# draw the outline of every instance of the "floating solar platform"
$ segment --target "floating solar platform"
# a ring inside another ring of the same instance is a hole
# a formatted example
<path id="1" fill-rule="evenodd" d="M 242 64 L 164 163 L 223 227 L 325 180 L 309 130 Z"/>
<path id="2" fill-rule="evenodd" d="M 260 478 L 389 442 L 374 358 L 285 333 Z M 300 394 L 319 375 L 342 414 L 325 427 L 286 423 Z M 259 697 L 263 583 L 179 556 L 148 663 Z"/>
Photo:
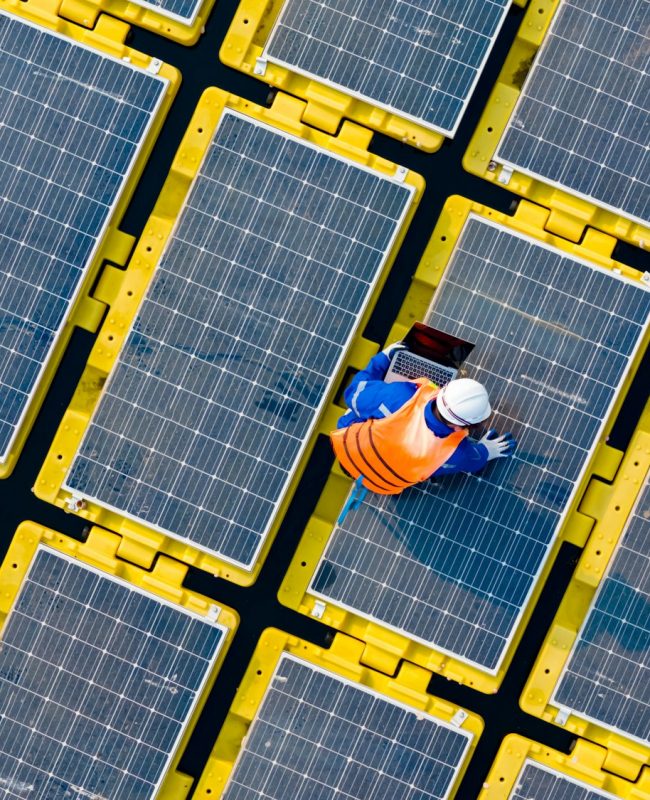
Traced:
<path id="1" fill-rule="evenodd" d="M 650 408 L 648 404 L 612 484 L 593 481 L 585 495 L 581 509 L 597 521 L 522 697 L 522 704 L 528 711 L 624 754 L 628 760 L 650 765 L 650 583 Z"/>
<path id="2" fill-rule="evenodd" d="M 575 512 L 588 472 L 605 468 L 594 458 L 647 343 L 650 318 L 650 291 L 639 275 L 608 258 L 615 241 L 595 233 L 582 246 L 569 244 L 543 231 L 544 210 L 524 202 L 513 219 L 455 197 L 447 203 L 389 341 L 401 338 L 415 318 L 477 344 L 464 366 L 466 373 L 487 385 L 495 412 L 488 426 L 512 431 L 519 443 L 515 457 L 490 464 L 481 475 L 460 475 L 421 484 L 394 497 L 368 494 L 359 509 L 349 512 L 342 524 L 335 522 L 350 490 L 350 481 L 335 467 L 280 592 L 281 601 L 366 641 L 374 641 L 375 656 L 387 672 L 403 657 L 489 692 L 496 690 L 538 595 L 562 534 L 580 540 L 589 530 L 590 520 Z M 598 266 L 591 259 L 601 246 Z"/>
<path id="3" fill-rule="evenodd" d="M 0 338 L 0 476 L 10 473 L 75 324 L 95 329 L 105 309 L 86 295 L 104 258 L 109 257 L 119 263 L 131 242 L 120 241 L 115 229 L 174 94 L 178 78 L 176 71 L 117 43 L 109 54 L 101 25 L 95 33 L 52 19 L 50 29 L 5 11 L 0 3 L 0 300 L 2 315 Z M 19 10 L 30 16 L 34 5 L 21 2 Z"/>
<path id="4" fill-rule="evenodd" d="M 607 751 L 591 742 L 578 740 L 570 755 L 546 747 L 517 735 L 510 735 L 505 738 L 479 795 L 478 800 L 558 800 L 626 800 L 650 798 L 650 773 L 645 773 L 639 780 L 629 780 L 612 773 L 604 762 L 607 757 Z"/>
<path id="5" fill-rule="evenodd" d="M 650 9 L 646 0 L 632 0 L 622 3 L 603 3 L 596 0 L 554 0 L 549 3 L 530 6 L 462 163 L 469 171 L 498 183 L 552 210 L 547 228 L 577 242 L 587 224 L 647 249 L 650 245 L 650 170 L 648 166 L 648 142 L 650 78 L 647 55 Z"/>
<path id="6" fill-rule="evenodd" d="M 162 555 L 150 573 L 119 559 L 120 537 L 94 527 L 83 544 L 29 522 L 17 530 L 0 573 L 3 592 L 0 607 L 0 793 L 9 798 L 101 798 L 105 800 L 151 800 L 162 795 L 183 800 L 192 780 L 176 771 L 180 746 L 190 732 L 237 624 L 235 613 L 181 587 L 187 568 Z"/>
<path id="7" fill-rule="evenodd" d="M 297 123 L 305 103 L 280 94 L 271 109 L 263 109 L 214 89 L 205 94 L 178 153 L 172 173 L 125 275 L 112 274 L 121 284 L 78 391 L 35 488 L 38 495 L 73 508 L 119 532 L 133 532 L 138 543 L 148 542 L 153 550 L 170 547 L 176 556 L 244 583 L 251 582 L 279 522 L 327 404 L 354 350 L 353 344 L 413 212 L 422 187 L 422 179 L 358 148 L 358 127 L 348 124 L 337 140 Z"/>
<path id="8" fill-rule="evenodd" d="M 258 77 L 308 101 L 305 120 L 322 128 L 334 132 L 344 117 L 426 150 L 436 150 L 448 136 L 453 138 L 512 0 L 466 0 L 454 3 L 438 0 L 418 4 L 400 0 L 329 3 L 318 0 L 274 0 L 270 4 L 256 0 L 242 0 L 220 51 L 222 62 Z"/>
<path id="9" fill-rule="evenodd" d="M 203 800 L 213 797 L 223 800 L 285 800 L 289 796 L 299 800 L 324 800 L 339 796 L 354 800 L 379 800 L 386 798 L 441 800 L 452 797 L 483 727 L 479 717 L 425 693 L 432 674 L 411 664 L 404 664 L 394 678 L 360 665 L 364 644 L 339 633 L 327 651 L 275 630 L 267 630 L 262 636 L 193 797 Z"/>

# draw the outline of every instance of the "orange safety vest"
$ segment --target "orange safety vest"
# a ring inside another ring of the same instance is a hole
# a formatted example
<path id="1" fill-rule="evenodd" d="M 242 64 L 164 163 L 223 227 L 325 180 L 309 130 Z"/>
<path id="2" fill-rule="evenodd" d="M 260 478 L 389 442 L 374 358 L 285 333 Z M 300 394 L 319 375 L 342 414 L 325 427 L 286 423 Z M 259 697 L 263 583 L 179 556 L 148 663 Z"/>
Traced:
<path id="1" fill-rule="evenodd" d="M 419 387 L 414 396 L 392 415 L 379 419 L 369 419 L 331 432 L 330 437 L 334 451 L 344 469 L 354 478 L 362 477 L 362 484 L 371 491 L 384 495 L 398 494 L 406 488 L 427 479 L 452 456 L 460 443 L 468 434 L 467 429 L 455 431 L 446 437 L 438 437 L 428 428 L 425 418 L 425 408 L 438 394 L 440 388 L 423 378 L 414 381 Z"/>

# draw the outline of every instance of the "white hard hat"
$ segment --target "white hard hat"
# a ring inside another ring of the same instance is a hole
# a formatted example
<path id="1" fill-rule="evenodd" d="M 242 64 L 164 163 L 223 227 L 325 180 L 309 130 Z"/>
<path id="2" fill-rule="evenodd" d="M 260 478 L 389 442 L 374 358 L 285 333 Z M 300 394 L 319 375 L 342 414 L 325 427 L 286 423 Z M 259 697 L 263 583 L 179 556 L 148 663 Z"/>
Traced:
<path id="1" fill-rule="evenodd" d="M 454 425 L 468 426 L 483 422 L 492 412 L 486 388 L 480 383 L 470 378 L 461 378 L 451 381 L 441 389 L 436 398 L 436 406 L 441 416 L 448 422 Z"/>

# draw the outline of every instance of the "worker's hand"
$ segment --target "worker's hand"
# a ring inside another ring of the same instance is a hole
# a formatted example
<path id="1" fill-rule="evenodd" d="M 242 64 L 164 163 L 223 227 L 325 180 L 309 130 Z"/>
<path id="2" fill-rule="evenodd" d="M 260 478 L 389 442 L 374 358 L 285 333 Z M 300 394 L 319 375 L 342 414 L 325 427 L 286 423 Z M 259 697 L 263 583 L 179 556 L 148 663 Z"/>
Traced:
<path id="1" fill-rule="evenodd" d="M 398 350 L 408 349 L 406 345 L 403 341 L 399 341 L 391 344 L 382 350 L 382 353 L 390 359 Z"/>
<path id="2" fill-rule="evenodd" d="M 478 442 L 485 446 L 488 452 L 488 461 L 498 458 L 508 457 L 512 455 L 516 447 L 516 442 L 511 433 L 506 433 L 498 437 L 496 430 L 489 430 Z"/>

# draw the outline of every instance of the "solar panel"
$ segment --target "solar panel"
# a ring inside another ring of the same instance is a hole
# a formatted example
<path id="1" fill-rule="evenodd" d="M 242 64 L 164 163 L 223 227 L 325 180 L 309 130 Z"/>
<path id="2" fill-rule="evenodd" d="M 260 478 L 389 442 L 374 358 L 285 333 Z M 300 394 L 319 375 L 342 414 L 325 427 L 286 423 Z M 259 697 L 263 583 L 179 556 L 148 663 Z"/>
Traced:
<path id="1" fill-rule="evenodd" d="M 589 785 L 583 782 L 530 761 L 527 761 L 518 777 L 517 784 L 509 796 L 509 800 L 530 800 L 534 798 L 553 798 L 559 800 L 616 800 L 615 796 L 607 792 Z"/>
<path id="2" fill-rule="evenodd" d="M 203 4 L 203 0 L 152 0 L 150 3 L 145 0 L 132 0 L 135 4 L 146 8 L 150 8 L 166 17 L 180 22 L 185 25 L 189 25 L 193 24 Z"/>
<path id="3" fill-rule="evenodd" d="M 650 10 L 647 0 L 630 0 L 624 3 L 604 3 L 597 0 L 564 0 L 559 6 L 548 33 L 540 49 L 497 149 L 495 160 L 593 201 L 600 205 L 647 224 L 650 219 L 650 192 L 648 162 L 648 130 L 650 115 L 647 100 L 650 90 L 647 53 Z"/>
<path id="4" fill-rule="evenodd" d="M 230 561 L 251 568 L 267 534 L 376 281 L 412 200 L 413 188 L 236 112 L 225 111 L 150 287 L 68 475 L 66 487 Z"/>
<path id="5" fill-rule="evenodd" d="M 479 475 L 460 474 L 421 484 L 397 496 L 368 495 L 363 505 L 334 530 L 311 582 L 311 592 L 494 674 L 498 670 L 617 393 L 649 322 L 650 292 L 645 287 L 482 218 L 469 215 L 425 321 L 433 327 L 478 344 L 465 363 L 468 374 L 486 385 L 496 412 L 490 425 L 503 432 L 511 430 L 520 444 L 513 458 L 492 463 Z"/>
<path id="6" fill-rule="evenodd" d="M 448 135 L 453 135 L 510 5 L 510 0 L 468 0 L 450 3 L 446 0 L 388 0 L 379 4 L 374 0 L 345 0 L 333 4 L 320 0 L 285 0 L 261 59 L 285 66 L 298 73 L 318 79 L 338 89 Z"/>
<path id="7" fill-rule="evenodd" d="M 0 243 L 0 461 L 5 461 L 48 359 L 104 234 L 142 144 L 167 90 L 167 80 L 0 11 Z"/>
<path id="8" fill-rule="evenodd" d="M 618 545 L 605 577 L 602 581 L 554 692 L 554 702 L 582 716 L 646 743 L 650 742 L 650 485 L 647 481 Z"/>
<path id="9" fill-rule="evenodd" d="M 447 798 L 469 749 L 473 735 L 425 713 L 393 701 L 364 686 L 354 683 L 287 654 L 283 654 L 247 735 L 223 794 L 223 800 L 287 800 L 327 800 L 338 796 L 356 800 L 372 800 L 382 798 L 409 798 L 427 800 Z"/>
<path id="10" fill-rule="evenodd" d="M 39 546 L 4 626 L 0 654 L 0 777 L 0 793 L 7 797 L 98 798 L 105 800 L 147 800 L 156 794 L 225 638 L 223 627 L 49 548 Z"/>

